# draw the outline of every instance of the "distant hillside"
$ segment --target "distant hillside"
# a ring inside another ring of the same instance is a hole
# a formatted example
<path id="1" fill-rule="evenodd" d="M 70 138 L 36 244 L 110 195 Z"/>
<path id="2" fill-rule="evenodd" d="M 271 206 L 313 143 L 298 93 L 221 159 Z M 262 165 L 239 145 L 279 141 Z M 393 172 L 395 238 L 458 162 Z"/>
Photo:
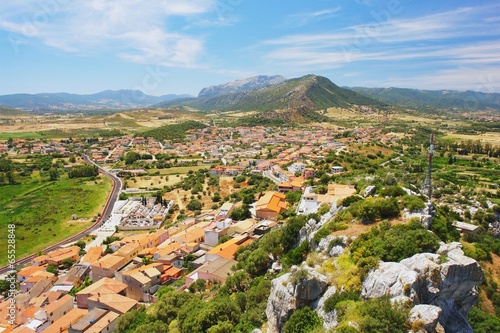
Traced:
<path id="1" fill-rule="evenodd" d="M 11 108 L 2 106 L 0 106 L 0 115 L 3 116 L 10 116 L 23 115 L 27 115 L 27 113 L 23 111 L 16 109 Z"/>
<path id="2" fill-rule="evenodd" d="M 231 110 L 254 111 L 262 111 L 290 109 L 299 109 L 318 110 L 330 107 L 342 107 L 346 108 L 352 105 L 368 105 L 376 107 L 385 107 L 384 103 L 359 94 L 351 90 L 338 87 L 328 79 L 324 77 L 313 75 L 308 75 L 300 78 L 290 79 L 278 84 L 255 89 L 236 92 L 208 98 L 200 98 L 177 100 L 158 104 L 159 107 L 178 105 L 183 105 L 206 111 L 212 110 L 227 111 Z"/>
<path id="3" fill-rule="evenodd" d="M 472 110 L 482 110 L 490 108 L 496 110 L 500 110 L 500 93 L 486 93 L 471 91 L 459 92 L 461 91 L 440 90 L 436 91 L 399 88 L 372 88 L 354 87 L 349 89 L 364 95 L 368 97 L 375 98 L 394 104 L 415 108 L 457 109 Z"/>
<path id="4" fill-rule="evenodd" d="M 186 131 L 193 129 L 201 129 L 207 127 L 207 125 L 203 123 L 196 121 L 190 120 L 177 124 L 165 125 L 160 127 L 149 130 L 141 133 L 142 136 L 147 137 L 152 137 L 156 139 L 161 141 L 166 140 L 171 140 L 184 139 L 186 135 Z"/>
<path id="5" fill-rule="evenodd" d="M 250 90 L 272 85 L 278 84 L 287 80 L 284 77 L 279 75 L 273 76 L 259 75 L 261 76 L 257 76 L 235 81 L 233 81 L 215 86 L 211 86 L 203 89 L 199 92 L 198 98 L 208 98 Z"/>
<path id="6" fill-rule="evenodd" d="M 108 109 L 119 110 L 148 106 L 149 105 L 184 97 L 189 97 L 189 95 L 173 95 L 153 96 L 147 95 L 138 90 L 107 90 L 95 94 L 79 95 L 80 94 L 58 93 L 22 94 L 0 95 L 0 105 L 4 105 L 13 108 L 18 108 L 36 110 L 59 111 L 78 111 Z"/>

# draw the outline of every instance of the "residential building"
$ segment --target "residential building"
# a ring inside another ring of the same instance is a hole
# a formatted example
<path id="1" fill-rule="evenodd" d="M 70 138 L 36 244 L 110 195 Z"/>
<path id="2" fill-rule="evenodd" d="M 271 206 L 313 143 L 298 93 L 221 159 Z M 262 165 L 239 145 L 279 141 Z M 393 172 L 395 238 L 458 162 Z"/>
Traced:
<path id="1" fill-rule="evenodd" d="M 115 328 L 119 313 L 112 311 L 104 309 L 98 308 L 92 308 L 86 315 L 82 317 L 76 322 L 69 327 L 68 333 L 104 333 L 113 332 Z"/>
<path id="2" fill-rule="evenodd" d="M 75 294 L 76 303 L 79 308 L 89 308 L 88 299 L 94 295 L 98 295 L 99 296 L 109 294 L 118 294 L 125 295 L 125 291 L 127 287 L 127 285 L 114 279 L 108 278 L 103 278 Z"/>
<path id="3" fill-rule="evenodd" d="M 237 263 L 234 259 L 228 259 L 219 257 L 213 261 L 205 263 L 197 269 L 189 274 L 186 278 L 186 287 L 188 287 L 195 281 L 199 279 L 203 279 L 207 281 L 217 280 L 223 283 L 227 277 L 231 274 L 231 267 Z"/>
<path id="4" fill-rule="evenodd" d="M 286 196 L 283 194 L 276 192 L 268 192 L 258 200 L 256 204 L 256 217 L 260 219 L 264 219 L 275 220 L 279 214 L 287 209 L 287 204 L 285 200 Z"/>

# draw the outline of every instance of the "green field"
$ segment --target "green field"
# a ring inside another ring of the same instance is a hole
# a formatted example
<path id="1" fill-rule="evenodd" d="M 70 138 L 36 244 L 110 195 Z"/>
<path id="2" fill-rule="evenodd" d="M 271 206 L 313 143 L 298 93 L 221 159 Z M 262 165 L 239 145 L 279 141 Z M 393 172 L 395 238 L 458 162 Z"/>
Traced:
<path id="1" fill-rule="evenodd" d="M 16 257 L 20 258 L 42 250 L 46 247 L 81 231 L 90 225 L 93 217 L 102 210 L 112 186 L 110 179 L 100 176 L 95 182 L 85 178 L 69 179 L 65 175 L 53 183 L 36 177 L 24 180 L 22 184 L 0 187 L 0 239 L 0 253 L 5 254 L 0 257 L 0 265 L 7 264 L 7 236 L 8 230 L 7 225 L 14 223 L 16 227 Z M 85 221 L 69 221 L 73 214 L 76 214 Z"/>
<path id="2" fill-rule="evenodd" d="M 14 132 L 10 133 L 0 133 L 0 140 L 6 140 L 10 138 L 15 139 L 15 138 L 26 139 L 39 139 L 43 137 L 42 135 L 36 132 Z"/>

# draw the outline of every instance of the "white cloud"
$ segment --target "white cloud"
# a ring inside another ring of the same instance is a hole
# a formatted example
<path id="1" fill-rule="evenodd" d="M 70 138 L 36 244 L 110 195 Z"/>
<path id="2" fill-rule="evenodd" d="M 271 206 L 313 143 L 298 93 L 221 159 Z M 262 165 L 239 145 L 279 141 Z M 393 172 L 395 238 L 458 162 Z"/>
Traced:
<path id="1" fill-rule="evenodd" d="M 308 24 L 312 22 L 326 19 L 335 16 L 338 11 L 342 8 L 339 6 L 339 7 L 321 10 L 312 12 L 308 12 L 292 15 L 288 17 L 285 23 L 286 26 L 295 27 L 299 27 Z"/>
<path id="2" fill-rule="evenodd" d="M 442 89 L 446 86 L 446 89 L 463 90 L 471 90 L 491 93 L 500 91 L 500 68 L 496 66 L 477 68 L 461 67 L 451 69 L 441 70 L 434 73 L 409 77 L 393 77 L 387 78 L 382 81 L 371 81 L 369 85 L 376 86 L 393 86 L 419 88 L 426 89 Z"/>
<path id="3" fill-rule="evenodd" d="M 298 34 L 265 41 L 261 46 L 267 50 L 264 56 L 266 60 L 278 63 L 283 66 L 312 70 L 329 66 L 337 67 L 343 64 L 359 61 L 382 61 L 420 59 L 429 59 L 433 58 L 453 64 L 481 63 L 486 64 L 498 63 L 500 51 L 500 23 L 496 20 L 479 20 L 478 15 L 484 18 L 494 8 L 500 9 L 499 5 L 484 7 L 474 7 L 460 8 L 446 12 L 433 14 L 415 18 L 399 19 L 388 17 L 387 21 L 369 23 L 361 25 L 350 26 L 331 33 Z M 469 41 L 485 39 L 483 41 Z"/>
<path id="4" fill-rule="evenodd" d="M 91 54 L 99 52 L 107 52 L 135 62 L 160 64 L 168 66 L 197 67 L 204 50 L 204 43 L 201 37 L 189 35 L 182 31 L 182 27 L 173 27 L 170 21 L 178 17 L 188 18 L 209 13 L 214 9 L 215 0 L 158 0 L 154 1 L 136 0 L 94 0 L 90 1 L 80 0 L 52 0 L 45 3 L 37 1 L 25 0 L 26 1 L 6 2 L 0 4 L 0 28 L 17 35 L 20 40 L 36 43 L 40 43 L 69 52 L 78 52 L 84 54 Z"/>

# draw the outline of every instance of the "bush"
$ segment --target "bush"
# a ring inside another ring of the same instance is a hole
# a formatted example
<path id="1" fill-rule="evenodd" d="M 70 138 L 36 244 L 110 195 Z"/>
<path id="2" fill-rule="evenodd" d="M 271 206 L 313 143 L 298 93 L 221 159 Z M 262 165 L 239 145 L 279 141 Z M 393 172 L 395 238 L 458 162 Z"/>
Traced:
<path id="1" fill-rule="evenodd" d="M 192 199 L 186 206 L 186 208 L 192 211 L 201 210 L 202 206 L 203 207 L 202 203 L 195 199 Z"/>
<path id="2" fill-rule="evenodd" d="M 500 332 L 500 318 L 486 313 L 482 311 L 476 307 L 473 307 L 469 313 L 468 319 L 470 324 L 472 327 L 475 333 L 483 333 Z"/>
<path id="3" fill-rule="evenodd" d="M 316 328 L 322 325 L 322 321 L 318 314 L 307 306 L 298 310 L 293 313 L 285 324 L 283 328 L 283 333 L 307 333 L 311 332 Z"/>
<path id="4" fill-rule="evenodd" d="M 340 206 L 349 207 L 351 204 L 361 200 L 363 200 L 363 198 L 358 195 L 352 195 L 350 196 L 345 198 L 341 200 L 339 200 L 338 204 L 339 208 Z"/>
<path id="5" fill-rule="evenodd" d="M 407 332 L 408 328 L 406 322 L 408 311 L 399 307 L 393 307 L 388 297 L 384 297 L 379 299 L 373 299 L 366 302 L 360 307 L 359 311 L 363 318 L 359 324 L 362 332 L 380 332 L 403 333 Z"/>
<path id="6" fill-rule="evenodd" d="M 426 206 L 425 202 L 423 200 L 416 196 L 405 195 L 402 199 L 403 206 L 409 210 L 411 212 L 417 211 L 425 208 Z"/>
<path id="7" fill-rule="evenodd" d="M 360 301 L 360 297 L 357 292 L 343 291 L 342 292 L 338 292 L 334 294 L 327 299 L 324 304 L 324 308 L 325 312 L 329 312 L 334 310 L 339 302 L 347 300 Z"/>
<path id="8" fill-rule="evenodd" d="M 412 222 L 405 225 L 398 225 L 391 227 L 389 223 L 382 223 L 379 227 L 374 227 L 368 232 L 359 236 L 351 246 L 351 253 L 353 258 L 356 263 L 362 258 L 373 256 L 379 258 L 384 261 L 394 261 L 398 262 L 403 259 L 410 257 L 417 253 L 428 252 L 434 253 L 439 247 L 439 239 L 435 234 L 428 231 L 417 222 Z"/>
<path id="9" fill-rule="evenodd" d="M 395 186 L 397 185 L 393 186 L 389 186 L 383 189 L 379 194 L 384 197 L 387 196 L 389 196 L 393 198 L 401 196 L 403 196 L 407 193 L 399 186 Z"/>

